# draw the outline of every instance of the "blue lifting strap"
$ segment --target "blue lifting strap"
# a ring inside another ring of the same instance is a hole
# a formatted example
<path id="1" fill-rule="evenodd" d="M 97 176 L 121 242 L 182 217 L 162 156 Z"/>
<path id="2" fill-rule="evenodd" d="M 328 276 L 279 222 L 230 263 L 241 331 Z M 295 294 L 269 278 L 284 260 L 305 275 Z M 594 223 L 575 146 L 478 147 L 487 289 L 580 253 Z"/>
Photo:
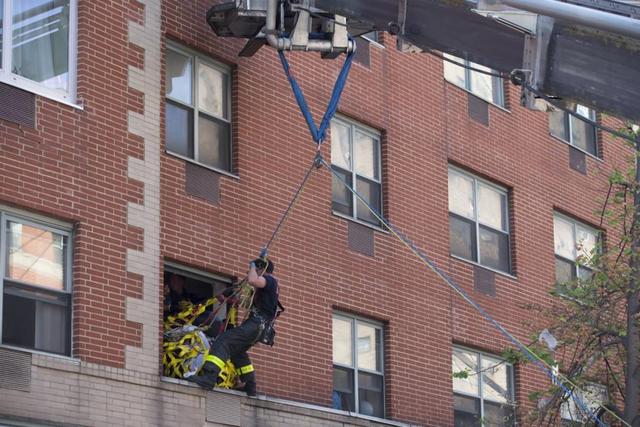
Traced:
<path id="1" fill-rule="evenodd" d="M 342 92 L 346 83 L 353 59 L 354 52 L 349 52 L 346 57 L 343 66 L 337 79 L 329 102 L 325 113 L 319 128 L 315 124 L 307 103 L 301 89 L 296 80 L 291 73 L 289 64 L 283 51 L 279 51 L 280 59 L 284 70 L 286 74 L 297 102 L 304 117 L 307 122 L 309 129 L 314 141 L 319 145 L 322 143 L 326 135 L 326 131 L 330 124 L 330 122 L 336 112 Z"/>

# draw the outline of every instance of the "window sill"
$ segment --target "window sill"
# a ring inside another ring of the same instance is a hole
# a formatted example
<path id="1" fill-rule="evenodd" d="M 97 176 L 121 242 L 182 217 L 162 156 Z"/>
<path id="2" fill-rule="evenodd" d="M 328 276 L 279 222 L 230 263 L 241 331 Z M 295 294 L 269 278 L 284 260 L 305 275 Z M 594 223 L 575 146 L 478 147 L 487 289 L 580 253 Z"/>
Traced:
<path id="1" fill-rule="evenodd" d="M 80 364 L 81 360 L 72 356 L 68 356 L 64 355 L 37 350 L 4 344 L 0 344 L 0 348 L 18 352 L 29 353 L 33 355 L 37 355 L 42 356 L 54 358 L 63 361 L 70 362 L 76 364 Z"/>
<path id="2" fill-rule="evenodd" d="M 603 159 L 584 150 L 574 145 L 569 141 L 563 139 L 550 133 L 549 132 L 549 136 L 554 139 L 563 143 L 564 144 L 569 146 L 583 153 L 587 156 L 593 159 L 602 163 L 604 163 L 604 159 Z"/>
<path id="3" fill-rule="evenodd" d="M 341 212 L 332 211 L 332 214 L 337 217 L 353 222 L 384 234 L 391 234 L 387 230 L 380 226 L 377 226 L 344 214 L 340 213 Z"/>
<path id="4" fill-rule="evenodd" d="M 72 101 L 73 97 L 63 95 L 61 92 L 44 87 L 35 82 L 13 75 L 8 75 L 4 73 L 0 73 L 0 82 L 23 90 L 68 106 L 78 110 L 84 110 L 84 106 L 78 101 Z"/>
<path id="5" fill-rule="evenodd" d="M 497 274 L 517 281 L 518 280 L 517 276 L 486 266 L 481 264 L 461 257 L 450 253 L 450 257 L 456 260 L 476 266 L 480 267 L 493 272 Z"/>
<path id="6" fill-rule="evenodd" d="M 210 166 L 198 162 L 188 157 L 166 150 L 164 152 L 168 155 L 185 161 L 196 165 L 212 171 L 217 173 L 234 179 L 239 180 L 240 178 L 239 176 L 229 172 Z"/>
<path id="7" fill-rule="evenodd" d="M 511 114 L 511 111 L 509 110 L 505 107 L 488 100 L 479 96 L 473 92 L 457 84 L 446 79 L 444 79 L 445 82 L 481 100 L 488 103 L 490 105 L 506 113 Z"/>

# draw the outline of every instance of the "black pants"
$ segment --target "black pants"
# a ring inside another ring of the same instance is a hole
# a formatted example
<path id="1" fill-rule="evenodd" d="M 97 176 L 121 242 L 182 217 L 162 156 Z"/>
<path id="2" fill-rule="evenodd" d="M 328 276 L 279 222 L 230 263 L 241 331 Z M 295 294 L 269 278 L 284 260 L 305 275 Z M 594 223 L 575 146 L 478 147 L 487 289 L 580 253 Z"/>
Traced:
<path id="1" fill-rule="evenodd" d="M 217 382 L 218 375 L 225 365 L 226 361 L 230 359 L 234 365 L 241 381 L 246 384 L 243 389 L 250 396 L 255 396 L 256 392 L 256 382 L 254 370 L 247 352 L 257 340 L 264 329 L 264 321 L 255 316 L 251 316 L 239 327 L 227 330 L 216 339 L 213 344 L 203 368 L 204 375 L 194 378 L 194 381 L 206 388 L 213 388 Z"/>

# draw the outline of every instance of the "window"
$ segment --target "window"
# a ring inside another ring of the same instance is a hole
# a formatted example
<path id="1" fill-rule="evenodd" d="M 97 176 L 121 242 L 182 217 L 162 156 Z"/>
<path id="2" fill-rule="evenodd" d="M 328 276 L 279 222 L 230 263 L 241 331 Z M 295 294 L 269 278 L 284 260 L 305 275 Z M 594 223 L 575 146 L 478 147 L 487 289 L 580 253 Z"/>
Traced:
<path id="1" fill-rule="evenodd" d="M 38 222 L 28 220 L 0 212 L 1 275 L 0 279 L 1 294 L 2 344 L 66 355 L 71 355 L 71 238 L 69 230 L 60 229 Z"/>
<path id="2" fill-rule="evenodd" d="M 587 385 L 580 391 L 576 390 L 574 393 L 585 405 L 590 413 L 584 413 L 570 396 L 561 406 L 562 427 L 576 427 L 583 426 L 590 420 L 592 415 L 598 415 L 598 411 L 603 403 L 608 400 L 607 388 L 602 385 L 593 383 Z"/>
<path id="3" fill-rule="evenodd" d="M 0 81 L 42 95 L 70 103 L 75 103 L 76 22 L 76 12 L 77 0 L 0 0 Z"/>
<path id="4" fill-rule="evenodd" d="M 496 72 L 491 69 L 475 63 L 445 53 L 444 57 L 463 65 L 457 65 L 445 60 L 444 63 L 444 76 L 446 80 L 458 86 L 491 103 L 504 107 L 504 83 L 502 78 L 478 72 L 464 67 L 470 67 L 489 72 Z"/>
<path id="5" fill-rule="evenodd" d="M 169 45 L 167 49 L 166 62 L 166 147 L 167 151 L 220 171 L 231 172 L 232 167 L 231 162 L 232 153 L 231 146 L 231 82 L 230 69 L 224 65 L 214 62 L 195 54 L 188 50 Z"/>
<path id="6" fill-rule="evenodd" d="M 563 111 L 555 111 L 550 114 L 549 121 L 550 133 L 555 136 L 565 141 L 579 149 L 598 157 L 596 130 L 594 126 L 583 121 Z M 584 106 L 577 104 L 573 109 L 576 114 L 594 121 L 596 120 L 595 111 Z"/>
<path id="7" fill-rule="evenodd" d="M 456 427 L 478 427 L 486 425 L 506 427 L 515 426 L 515 406 L 513 372 L 513 366 L 498 358 L 462 348 L 454 348 L 452 356 L 453 387 L 454 395 L 454 422 Z"/>
<path id="8" fill-rule="evenodd" d="M 598 241 L 599 233 L 593 228 L 585 225 L 567 217 L 555 213 L 554 218 L 554 240 L 556 264 L 556 281 L 560 283 L 566 282 L 574 279 L 578 277 L 583 278 L 588 278 L 592 271 L 588 266 L 591 255 Z"/>
<path id="9" fill-rule="evenodd" d="M 503 272 L 510 273 L 510 245 L 507 190 L 479 179 L 458 169 L 450 168 L 448 185 L 449 197 L 450 245 L 451 254 Z"/>
<path id="10" fill-rule="evenodd" d="M 350 186 L 356 190 L 378 214 L 382 215 L 381 174 L 380 145 L 380 134 L 371 129 L 346 120 L 334 119 L 331 124 L 331 149 L 332 167 L 343 179 Z M 380 222 L 370 211 L 339 179 L 333 176 L 332 211 L 378 226 Z"/>
<path id="11" fill-rule="evenodd" d="M 384 418 L 384 386 L 383 363 L 383 335 L 381 325 L 376 323 L 336 313 L 333 317 L 333 364 L 334 368 L 333 383 L 333 408 L 381 418 Z"/>

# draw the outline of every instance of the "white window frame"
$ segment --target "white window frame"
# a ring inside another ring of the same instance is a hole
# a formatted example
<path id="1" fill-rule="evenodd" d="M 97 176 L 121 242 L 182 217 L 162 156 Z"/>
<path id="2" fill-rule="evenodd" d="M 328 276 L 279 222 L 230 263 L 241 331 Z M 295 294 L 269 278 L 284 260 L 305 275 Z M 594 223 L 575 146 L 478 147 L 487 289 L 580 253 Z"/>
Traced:
<path id="1" fill-rule="evenodd" d="M 77 108 L 81 108 L 77 101 L 77 0 L 69 0 L 69 21 L 68 72 L 68 91 L 48 88 L 37 82 L 15 74 L 11 73 L 12 55 L 13 51 L 11 43 L 13 31 L 13 27 L 11 6 L 12 0 L 4 0 L 4 16 L 2 24 L 2 64 L 0 68 L 0 82 L 20 88 L 27 91 L 62 103 Z"/>
<path id="2" fill-rule="evenodd" d="M 589 124 L 593 129 L 595 153 L 591 153 L 576 145 L 575 141 L 573 137 L 573 126 L 570 114 L 563 111 L 563 120 L 567 137 L 565 138 L 555 134 L 550 131 L 551 136 L 560 140 L 570 145 L 576 149 L 583 152 L 588 155 L 596 158 L 600 160 L 600 155 L 598 143 L 598 134 L 597 129 L 593 126 Z M 588 107 L 584 106 L 584 107 L 589 109 L 589 119 L 595 122 L 597 118 L 596 115 L 596 111 Z M 578 117 L 576 120 L 580 120 Z"/>
<path id="3" fill-rule="evenodd" d="M 363 179 L 377 183 L 380 187 L 380 207 L 377 213 L 382 217 L 384 217 L 383 207 L 384 205 L 382 179 L 382 137 L 380 132 L 370 127 L 351 119 L 341 116 L 337 116 L 331 120 L 344 126 L 349 128 L 349 136 L 350 140 L 349 149 L 349 153 L 351 164 L 351 170 L 346 171 L 351 173 L 351 185 L 357 192 L 357 186 L 356 184 L 358 175 L 355 171 L 354 142 L 356 130 L 369 136 L 377 141 L 377 166 L 379 173 L 379 179 L 375 179 L 367 177 L 363 177 Z M 333 214 L 349 219 L 364 225 L 378 229 L 381 227 L 380 222 L 374 224 L 358 218 L 358 197 L 347 189 L 351 195 L 352 199 L 353 212 L 352 216 L 333 210 Z M 346 170 L 339 166 L 335 166 L 341 170 Z"/>
<path id="4" fill-rule="evenodd" d="M 498 88 L 497 93 L 497 99 L 487 99 L 476 92 L 471 85 L 472 79 L 472 73 L 478 73 L 477 71 L 473 71 L 468 67 L 474 67 L 476 64 L 466 59 L 460 58 L 453 55 L 448 55 L 451 59 L 456 58 L 463 62 L 457 65 L 464 70 L 465 78 L 465 83 L 463 87 L 457 82 L 447 78 L 446 67 L 443 74 L 446 81 L 468 92 L 473 95 L 490 103 L 502 109 L 506 109 L 505 100 L 505 83 L 503 78 L 494 76 L 490 76 L 492 79 L 492 85 Z M 457 64 L 450 63 L 451 67 Z M 442 61 L 448 62 L 446 59 Z"/>
<path id="5" fill-rule="evenodd" d="M 572 397 L 568 397 L 561 405 L 560 410 L 560 417 L 562 422 L 575 423 L 583 423 L 591 419 L 590 415 L 594 415 L 604 402 L 604 401 L 592 398 L 593 394 L 593 389 L 599 389 L 599 391 L 603 391 L 605 395 L 605 399 L 608 399 L 608 391 L 605 385 L 595 383 L 589 383 L 584 386 L 582 390 L 576 389 L 572 392 L 592 411 L 588 414 L 582 413 L 582 409 L 578 407 Z M 579 421 L 572 418 L 574 410 L 579 412 L 582 417 Z M 565 416 L 568 412 L 570 418 Z"/>
<path id="6" fill-rule="evenodd" d="M 344 369 L 348 369 L 352 371 L 354 375 L 354 412 L 360 414 L 359 401 L 358 372 L 362 372 L 382 377 L 382 392 L 383 418 L 386 418 L 386 391 L 384 367 L 385 363 L 384 352 L 384 328 L 382 324 L 378 322 L 358 316 L 337 312 L 332 313 L 332 322 L 334 318 L 346 321 L 351 322 L 351 340 L 352 366 L 337 363 L 332 360 L 332 367 L 337 366 Z M 380 350 L 381 370 L 379 371 L 358 368 L 357 343 L 357 327 L 359 323 L 372 327 L 380 331 Z M 332 338 L 332 347 L 333 345 L 333 336 Z"/>
<path id="7" fill-rule="evenodd" d="M 5 210 L 0 205 L 0 346 L 5 347 L 14 347 L 24 351 L 47 354 L 52 354 L 69 357 L 73 357 L 73 318 L 74 314 L 73 309 L 72 291 L 73 239 L 73 229 L 71 225 L 55 221 L 50 221 L 39 216 L 34 216 L 23 213 L 19 211 L 9 210 Z M 38 289 L 42 287 L 14 279 L 6 279 L 7 255 L 7 224 L 9 221 L 25 225 L 29 225 L 67 237 L 67 246 L 63 268 L 64 268 L 64 289 L 61 291 L 41 288 L 47 292 L 69 295 L 69 330 L 67 331 L 69 340 L 69 354 L 50 353 L 46 351 L 33 348 L 21 347 L 16 347 L 10 344 L 4 344 L 2 334 L 3 308 L 3 304 L 5 280 L 19 285 Z"/>
<path id="8" fill-rule="evenodd" d="M 473 220 L 475 224 L 475 234 L 476 238 L 475 246 L 477 257 L 476 261 L 454 254 L 450 252 L 451 256 L 462 260 L 470 262 L 499 273 L 508 275 L 512 274 L 511 234 L 510 225 L 509 204 L 510 200 L 509 191 L 505 188 L 478 177 L 459 168 L 449 165 L 448 173 L 453 173 L 464 177 L 473 181 L 473 195 L 474 215 L 473 219 L 465 217 L 448 209 L 449 215 L 454 215 L 470 221 Z M 507 201 L 504 214 L 506 219 L 506 231 L 497 229 L 493 226 L 482 223 L 482 226 L 486 227 L 495 232 L 507 235 L 508 245 L 508 270 L 505 271 L 483 264 L 481 259 L 480 246 L 480 222 L 478 216 L 478 203 L 477 196 L 479 183 L 491 188 L 505 196 Z"/>
<path id="9" fill-rule="evenodd" d="M 515 399 L 515 368 L 513 364 L 505 361 L 500 357 L 492 354 L 471 349 L 463 346 L 453 346 L 452 354 L 453 356 L 453 350 L 458 350 L 473 353 L 476 355 L 478 370 L 482 371 L 482 357 L 489 357 L 493 359 L 498 359 L 502 360 L 504 365 L 511 368 L 511 376 L 509 379 L 509 386 L 513 393 L 513 401 L 508 403 L 514 408 L 514 415 L 517 408 L 517 402 Z M 483 383 L 482 376 L 477 372 L 470 374 L 478 377 L 478 395 L 453 390 L 453 384 L 452 387 L 452 393 L 481 400 L 481 405 L 480 403 L 481 419 L 484 419 L 484 401 L 486 400 L 493 403 L 502 403 L 484 397 L 483 390 Z M 514 426 L 518 425 L 517 420 L 514 418 Z"/>
<path id="10" fill-rule="evenodd" d="M 189 109 L 193 111 L 193 128 L 191 129 L 193 136 L 193 158 L 177 153 L 167 149 L 166 152 L 174 156 L 199 165 L 205 168 L 213 170 L 222 174 L 234 177 L 233 152 L 232 100 L 232 71 L 231 67 L 202 55 L 195 51 L 172 41 L 167 41 L 166 46 L 166 50 L 171 50 L 181 55 L 190 57 L 193 61 L 192 73 L 191 77 L 192 81 L 191 94 L 193 105 L 186 104 L 182 101 L 172 98 L 165 92 L 164 97 L 165 109 L 167 100 Z M 222 117 L 206 112 L 206 114 L 228 124 L 229 128 L 229 170 L 222 169 L 203 163 L 198 160 L 198 140 L 199 136 L 198 127 L 198 123 L 200 110 L 198 70 L 201 63 L 205 64 L 225 74 L 227 77 L 226 99 L 225 112 L 228 118 Z"/>
<path id="11" fill-rule="evenodd" d="M 568 216 L 562 214 L 556 211 L 554 214 L 554 220 L 558 218 L 560 220 L 570 224 L 572 227 L 573 238 L 575 243 L 576 243 L 572 249 L 573 259 L 568 259 L 561 255 L 556 253 L 555 248 L 555 239 L 556 233 L 555 226 L 555 220 L 554 222 L 554 257 L 559 258 L 563 261 L 573 264 L 574 270 L 575 278 L 580 277 L 579 274 L 580 266 L 577 260 L 578 254 L 577 243 L 577 232 L 579 228 L 596 235 L 596 244 L 601 240 L 601 233 L 595 228 L 590 226 L 583 222 L 574 219 Z M 592 268 L 583 266 L 583 268 L 593 270 Z"/>

